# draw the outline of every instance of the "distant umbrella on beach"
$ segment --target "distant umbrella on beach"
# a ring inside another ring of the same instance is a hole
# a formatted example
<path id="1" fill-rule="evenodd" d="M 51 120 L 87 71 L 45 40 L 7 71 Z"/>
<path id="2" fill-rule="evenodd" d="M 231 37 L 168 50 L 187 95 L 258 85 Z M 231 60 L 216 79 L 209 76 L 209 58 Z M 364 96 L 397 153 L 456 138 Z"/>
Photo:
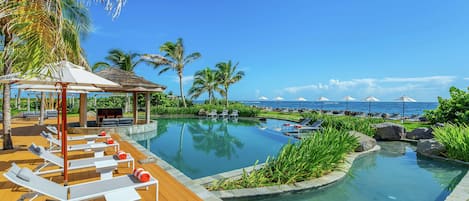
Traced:
<path id="1" fill-rule="evenodd" d="M 329 101 L 329 99 L 323 96 L 322 96 L 317 99 L 317 100 L 321 102 Z M 321 110 L 322 112 L 323 108 L 324 103 L 322 103 L 321 106 Z"/>
<path id="2" fill-rule="evenodd" d="M 356 100 L 356 99 L 350 96 L 345 96 L 344 99 L 346 102 L 346 111 L 348 111 L 348 103 L 349 101 L 353 101 Z"/>
<path id="3" fill-rule="evenodd" d="M 402 101 L 403 105 L 402 106 L 402 118 L 401 122 L 404 123 L 405 115 L 405 103 L 408 102 L 416 102 L 416 100 L 407 96 L 402 96 L 397 99 L 398 100 Z"/>
<path id="4" fill-rule="evenodd" d="M 285 98 L 278 96 L 274 98 L 274 100 L 279 101 L 285 100 L 283 99 Z"/>
<path id="5" fill-rule="evenodd" d="M 307 101 L 308 100 L 303 97 L 300 97 L 296 100 L 299 101 L 300 101 L 299 106 L 300 109 L 301 107 L 301 102 Z"/>
<path id="6" fill-rule="evenodd" d="M 371 112 L 371 102 L 377 102 L 380 100 L 372 96 L 367 96 L 369 97 L 365 98 L 365 102 L 366 100 L 369 104 L 369 109 L 368 116 Z"/>
<path id="7" fill-rule="evenodd" d="M 261 100 L 268 100 L 268 98 L 264 96 L 262 96 L 257 99 Z"/>

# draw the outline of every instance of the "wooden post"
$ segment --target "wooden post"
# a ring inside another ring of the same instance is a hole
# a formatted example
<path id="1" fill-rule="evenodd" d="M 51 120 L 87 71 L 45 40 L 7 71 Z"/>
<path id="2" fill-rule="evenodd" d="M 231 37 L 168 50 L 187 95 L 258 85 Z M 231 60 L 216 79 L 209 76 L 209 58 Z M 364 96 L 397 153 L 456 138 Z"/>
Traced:
<path id="1" fill-rule="evenodd" d="M 87 94 L 85 93 L 80 93 L 79 103 L 80 123 L 80 127 L 87 127 Z"/>
<path id="2" fill-rule="evenodd" d="M 134 123 L 135 125 L 138 124 L 138 114 L 137 99 L 137 94 L 138 96 L 137 92 L 133 92 L 133 113 Z"/>
<path id="3" fill-rule="evenodd" d="M 41 92 L 40 108 L 40 112 L 39 125 L 44 125 L 45 111 L 45 98 L 46 100 L 45 92 Z"/>
<path id="4" fill-rule="evenodd" d="M 150 113 L 151 113 L 150 109 L 151 109 L 150 105 L 151 103 L 150 92 L 146 92 L 145 94 L 146 104 L 146 124 L 149 124 L 150 122 Z"/>
<path id="5" fill-rule="evenodd" d="M 63 83 L 61 84 L 62 88 L 61 90 L 62 98 L 62 141 L 63 155 L 64 165 L 63 163 L 64 173 L 64 186 L 68 186 L 68 153 L 67 146 L 68 148 L 67 131 L 67 92 L 66 94 L 67 86 L 68 84 Z"/>

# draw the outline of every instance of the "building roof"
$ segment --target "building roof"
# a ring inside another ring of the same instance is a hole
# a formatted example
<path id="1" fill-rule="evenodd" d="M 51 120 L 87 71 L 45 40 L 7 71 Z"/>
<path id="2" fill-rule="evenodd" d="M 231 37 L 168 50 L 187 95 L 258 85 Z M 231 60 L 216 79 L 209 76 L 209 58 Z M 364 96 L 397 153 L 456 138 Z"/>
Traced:
<path id="1" fill-rule="evenodd" d="M 117 83 L 123 87 L 115 88 L 102 88 L 106 91 L 115 92 L 161 92 L 165 90 L 167 86 L 160 85 L 147 80 L 145 78 L 135 75 L 135 73 L 122 70 L 114 67 L 110 67 L 96 73 L 98 75 L 102 77 Z"/>

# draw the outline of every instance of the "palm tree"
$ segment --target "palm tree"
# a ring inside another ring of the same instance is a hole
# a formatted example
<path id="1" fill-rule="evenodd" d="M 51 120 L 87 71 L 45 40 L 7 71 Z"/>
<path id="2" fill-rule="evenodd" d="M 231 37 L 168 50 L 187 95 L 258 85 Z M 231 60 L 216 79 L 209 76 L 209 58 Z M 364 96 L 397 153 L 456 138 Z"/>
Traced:
<path id="1" fill-rule="evenodd" d="M 176 43 L 170 42 L 166 42 L 160 47 L 160 51 L 164 53 L 164 55 L 146 54 L 142 56 L 142 59 L 152 65 L 156 68 L 161 66 L 164 68 L 158 73 L 161 74 L 169 70 L 173 70 L 176 71 L 179 79 L 180 93 L 184 107 L 188 107 L 187 106 L 185 99 L 182 80 L 183 78 L 183 72 L 185 65 L 186 65 L 201 57 L 201 54 L 197 52 L 192 53 L 186 56 L 184 51 L 185 51 L 182 38 L 178 38 Z"/>
<path id="2" fill-rule="evenodd" d="M 140 56 L 138 53 L 131 53 L 133 52 L 125 53 L 119 49 L 112 49 L 108 52 L 109 54 L 105 59 L 111 63 L 103 62 L 99 62 L 95 63 L 92 67 L 93 71 L 95 71 L 101 68 L 105 68 L 113 66 L 125 71 L 132 72 L 133 72 L 135 68 L 141 61 L 142 60 L 136 60 L 137 57 Z"/>
<path id="3" fill-rule="evenodd" d="M 196 72 L 194 77 L 193 86 L 191 87 L 189 91 L 189 95 L 191 95 L 191 98 L 197 98 L 202 94 L 206 92 L 208 93 L 209 104 L 212 104 L 212 100 L 214 100 L 214 91 L 216 91 L 222 94 L 225 92 L 222 89 L 218 87 L 219 85 L 217 78 L 217 73 L 213 70 L 208 67 L 204 69 Z"/>
<path id="4" fill-rule="evenodd" d="M 215 65 L 218 70 L 218 76 L 219 82 L 224 88 L 224 93 L 222 94 L 225 98 L 226 103 L 226 107 L 228 107 L 228 93 L 230 85 L 231 85 L 241 80 L 245 73 L 242 71 L 235 72 L 239 63 L 234 64 L 232 67 L 232 63 L 230 59 L 228 62 L 221 62 Z"/>
<path id="5" fill-rule="evenodd" d="M 0 20 L 1 36 L 3 36 L 3 46 L 1 63 L 4 75 L 14 72 L 23 72 L 30 70 L 37 72 L 46 64 L 65 59 L 81 65 L 86 64 L 80 44 L 80 37 L 88 30 L 90 19 L 89 21 L 87 9 L 80 3 L 74 0 L 36 1 L 19 0 L 15 1 L 0 1 Z M 3 84 L 3 114 L 4 118 L 3 125 L 3 149 L 13 149 L 13 144 L 11 138 L 10 84 Z"/>

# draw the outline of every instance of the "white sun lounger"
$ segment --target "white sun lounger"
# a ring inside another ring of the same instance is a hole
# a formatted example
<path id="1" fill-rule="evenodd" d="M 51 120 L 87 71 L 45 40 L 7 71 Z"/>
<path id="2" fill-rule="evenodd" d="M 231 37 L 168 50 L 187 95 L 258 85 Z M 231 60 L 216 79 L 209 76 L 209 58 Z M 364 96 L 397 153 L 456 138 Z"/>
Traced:
<path id="1" fill-rule="evenodd" d="M 106 139 L 112 137 L 109 135 L 102 136 L 95 134 L 91 134 L 93 135 L 88 135 L 72 136 L 68 136 L 67 139 L 69 141 L 73 141 L 86 140 L 88 144 L 94 143 L 96 139 Z M 58 132 L 56 127 L 54 126 L 47 126 L 46 129 L 53 133 L 53 134 L 57 134 L 61 132 Z"/>
<path id="2" fill-rule="evenodd" d="M 44 195 L 57 200 L 66 201 L 72 201 L 87 200 L 95 198 L 106 197 L 106 198 L 113 197 L 120 198 L 128 196 L 130 194 L 138 195 L 135 189 L 147 187 L 151 185 L 156 185 L 156 191 L 155 200 L 158 201 L 158 180 L 152 177 L 151 177 L 149 182 L 140 182 L 134 175 L 126 175 L 104 180 L 95 181 L 68 186 L 64 186 L 34 174 L 29 168 L 21 168 L 14 163 L 12 163 L 12 167 L 7 172 L 3 174 L 5 178 L 17 185 L 30 189 L 32 192 L 24 194 L 19 200 L 23 200 L 29 198 L 33 199 L 39 196 Z"/>
<path id="3" fill-rule="evenodd" d="M 34 174 L 40 175 L 59 172 L 63 172 L 63 158 L 60 157 L 46 150 L 43 146 L 38 146 L 33 143 L 29 146 L 28 150 L 46 161 L 42 164 L 38 165 L 34 170 Z M 95 163 L 94 162 L 111 160 L 119 163 L 127 163 L 128 168 L 132 162 L 132 169 L 134 169 L 135 164 L 134 160 L 130 154 L 131 153 L 127 153 L 127 158 L 121 160 L 116 157 L 118 156 L 112 155 L 95 158 L 86 158 L 73 160 L 69 160 L 68 170 L 74 170 L 86 168 L 95 167 Z M 58 169 L 47 170 L 41 171 L 45 168 L 54 165 L 61 167 Z"/>
<path id="4" fill-rule="evenodd" d="M 77 144 L 71 145 L 67 147 L 67 151 L 71 151 L 88 150 L 92 149 L 95 147 L 114 147 L 114 148 L 116 152 L 120 149 L 119 143 L 115 142 L 113 144 L 109 144 L 102 142 L 95 143 L 91 144 Z M 52 152 L 60 152 L 61 150 L 61 141 L 60 141 L 55 138 L 49 133 L 42 131 L 40 135 L 45 138 L 49 141 L 49 148 L 48 150 Z"/>

